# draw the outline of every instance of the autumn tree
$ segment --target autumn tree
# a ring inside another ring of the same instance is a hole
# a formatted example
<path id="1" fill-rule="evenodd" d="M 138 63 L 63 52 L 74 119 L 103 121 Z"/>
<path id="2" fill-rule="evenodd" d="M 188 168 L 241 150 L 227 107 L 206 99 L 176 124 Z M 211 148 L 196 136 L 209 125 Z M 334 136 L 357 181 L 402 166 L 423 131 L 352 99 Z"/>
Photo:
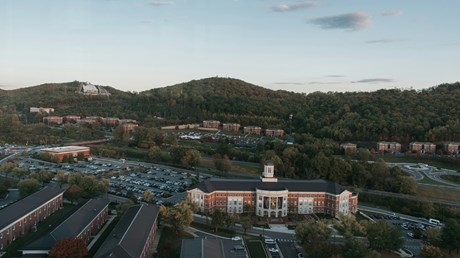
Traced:
<path id="1" fill-rule="evenodd" d="M 232 164 L 230 160 L 227 155 L 222 155 L 218 153 L 217 153 L 212 156 L 213 158 L 213 162 L 216 169 L 221 172 L 226 173 L 231 170 L 232 166 Z"/>
<path id="2" fill-rule="evenodd" d="M 244 233 L 245 235 L 247 231 L 247 230 L 252 229 L 252 221 L 250 217 L 243 217 L 240 222 L 242 227 L 243 227 Z"/>
<path id="3" fill-rule="evenodd" d="M 147 190 L 145 192 L 144 190 L 143 197 L 144 201 L 148 202 L 149 204 L 153 199 L 153 195 L 151 191 Z"/>
<path id="4" fill-rule="evenodd" d="M 302 245 L 308 243 L 313 245 L 322 243 L 328 239 L 332 232 L 332 231 L 324 222 L 320 220 L 319 222 L 313 223 L 304 222 L 298 225 L 295 230 L 295 238 L 300 241 Z"/>
<path id="5" fill-rule="evenodd" d="M 224 214 L 220 209 L 216 209 L 212 214 L 211 219 L 211 224 L 214 228 L 214 232 L 216 232 L 225 225 Z"/>
<path id="6" fill-rule="evenodd" d="M 86 244 L 85 240 L 81 238 L 64 238 L 57 241 L 50 251 L 47 257 L 54 258 L 84 258 L 89 257 L 89 253 Z"/>
<path id="7" fill-rule="evenodd" d="M 439 247 L 438 247 L 431 245 L 424 245 L 421 251 L 420 256 L 422 258 L 444 258 L 446 257 Z"/>
<path id="8" fill-rule="evenodd" d="M 189 149 L 187 150 L 186 150 L 182 158 L 181 159 L 181 164 L 187 167 L 195 166 L 195 165 L 199 164 L 201 159 L 201 155 L 199 151 L 194 149 Z"/>
<path id="9" fill-rule="evenodd" d="M 163 205 L 160 208 L 160 213 L 162 220 L 171 225 L 177 234 L 178 233 L 182 232 L 185 228 L 189 226 L 193 220 L 193 212 L 191 206 L 185 200 L 172 207 L 167 207 Z"/>
<path id="10" fill-rule="evenodd" d="M 69 201 L 74 202 L 83 197 L 84 195 L 84 191 L 78 185 L 74 184 L 68 187 L 64 193 L 64 197 L 69 200 Z"/>

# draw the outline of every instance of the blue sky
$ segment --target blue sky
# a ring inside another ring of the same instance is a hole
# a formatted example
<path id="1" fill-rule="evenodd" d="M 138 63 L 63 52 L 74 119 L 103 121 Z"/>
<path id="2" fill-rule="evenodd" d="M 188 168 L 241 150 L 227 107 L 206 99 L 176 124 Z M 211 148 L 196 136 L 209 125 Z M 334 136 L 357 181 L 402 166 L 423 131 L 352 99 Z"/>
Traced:
<path id="1" fill-rule="evenodd" d="M 382 88 L 425 88 L 448 82 L 459 81 L 460 61 L 460 29 L 458 15 L 460 0 L 387 0 L 383 1 L 341 0 L 284 1 L 266 0 L 24 0 L 0 0 L 0 88 L 7 89 L 31 86 L 47 82 L 88 81 L 100 85 L 109 85 L 122 90 L 141 91 L 197 79 L 216 76 L 238 78 L 267 88 L 309 93 L 316 91 L 370 91 Z"/>

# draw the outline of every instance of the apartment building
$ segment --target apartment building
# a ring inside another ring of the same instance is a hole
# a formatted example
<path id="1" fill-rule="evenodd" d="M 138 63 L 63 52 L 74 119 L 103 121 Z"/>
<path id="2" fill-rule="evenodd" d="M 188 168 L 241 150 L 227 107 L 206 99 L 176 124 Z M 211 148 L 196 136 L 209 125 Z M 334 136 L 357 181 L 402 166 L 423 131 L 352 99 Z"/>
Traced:
<path id="1" fill-rule="evenodd" d="M 409 150 L 414 153 L 423 154 L 435 154 L 436 152 L 436 146 L 434 143 L 426 142 L 411 142 L 409 145 Z"/>
<path id="2" fill-rule="evenodd" d="M 267 129 L 265 130 L 265 134 L 266 136 L 275 137 L 283 137 L 284 133 L 284 130 L 282 129 Z"/>
<path id="3" fill-rule="evenodd" d="M 401 144 L 396 142 L 383 142 L 383 141 L 377 143 L 377 151 L 380 153 L 388 153 L 392 154 L 401 152 Z"/>
<path id="4" fill-rule="evenodd" d="M 31 231 L 36 228 L 37 224 L 45 219 L 50 215 L 58 210 L 62 205 L 63 191 L 65 190 L 51 187 L 46 187 L 20 200 L 5 208 L 0 210 L 0 251 L 4 250 L 8 245 L 21 236 Z"/>
<path id="5" fill-rule="evenodd" d="M 225 131 L 229 131 L 238 132 L 240 128 L 240 124 L 236 123 L 223 123 L 222 126 L 223 126 L 223 130 Z"/>
<path id="6" fill-rule="evenodd" d="M 257 126 L 247 126 L 243 127 L 243 133 L 248 134 L 253 134 L 260 135 L 262 128 Z"/>

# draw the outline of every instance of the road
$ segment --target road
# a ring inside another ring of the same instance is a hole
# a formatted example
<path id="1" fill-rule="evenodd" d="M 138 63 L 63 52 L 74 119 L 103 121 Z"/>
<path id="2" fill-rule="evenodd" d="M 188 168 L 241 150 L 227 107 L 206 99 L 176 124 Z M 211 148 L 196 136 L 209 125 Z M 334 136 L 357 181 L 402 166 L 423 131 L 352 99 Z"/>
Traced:
<path id="1" fill-rule="evenodd" d="M 460 175 L 457 171 L 446 169 L 439 168 L 431 166 L 421 163 L 386 163 L 390 166 L 393 165 L 397 165 L 402 169 L 410 174 L 417 181 L 419 181 L 426 177 L 445 185 L 429 184 L 431 186 L 443 188 L 449 188 L 460 189 L 460 184 L 448 181 L 441 178 L 442 175 L 455 175 L 460 176 Z"/>

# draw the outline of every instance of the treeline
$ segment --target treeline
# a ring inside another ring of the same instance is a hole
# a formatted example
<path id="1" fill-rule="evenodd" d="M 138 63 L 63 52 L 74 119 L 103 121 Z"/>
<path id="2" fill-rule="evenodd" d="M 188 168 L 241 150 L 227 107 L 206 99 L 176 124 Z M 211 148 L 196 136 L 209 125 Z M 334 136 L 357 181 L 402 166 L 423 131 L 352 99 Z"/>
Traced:
<path id="1" fill-rule="evenodd" d="M 236 122 L 245 125 L 258 125 L 264 128 L 275 127 L 289 130 L 289 115 L 293 114 L 292 127 L 294 133 L 308 133 L 317 138 L 327 138 L 337 141 L 372 141 L 389 140 L 404 143 L 412 141 L 447 141 L 460 139 L 460 109 L 457 104 L 460 94 L 460 83 L 446 84 L 423 90 L 404 90 L 396 89 L 367 92 L 326 93 L 316 92 L 307 95 L 284 91 L 273 91 L 235 79 L 219 78 L 208 78 L 138 93 L 124 92 L 107 87 L 112 96 L 85 96 L 77 94 L 78 82 L 59 84 L 48 84 L 16 90 L 0 92 L 0 100 L 4 105 L 11 106 L 22 115 L 19 120 L 37 121 L 37 115 L 28 113 L 29 107 L 34 106 L 54 107 L 57 115 L 72 114 L 83 115 L 116 116 L 122 118 L 132 118 L 157 126 L 163 123 L 198 123 L 207 119 L 216 119 L 226 122 Z M 166 120 L 155 120 L 155 117 L 162 117 Z"/>

